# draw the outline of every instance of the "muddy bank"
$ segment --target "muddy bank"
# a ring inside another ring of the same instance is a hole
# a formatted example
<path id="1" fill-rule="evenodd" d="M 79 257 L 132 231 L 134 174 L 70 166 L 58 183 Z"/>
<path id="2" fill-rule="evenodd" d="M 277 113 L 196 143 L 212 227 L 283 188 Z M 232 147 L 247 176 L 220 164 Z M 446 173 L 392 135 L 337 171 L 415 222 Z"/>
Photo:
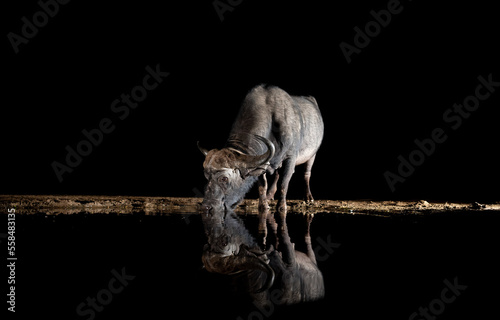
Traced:
<path id="1" fill-rule="evenodd" d="M 75 214 L 80 212 L 105 214 L 109 213 L 128 214 L 142 212 L 148 214 L 160 214 L 165 213 L 190 214 L 198 212 L 198 205 L 202 198 L 156 197 L 110 196 L 72 196 L 50 195 L 0 195 L 0 202 L 1 212 L 6 212 L 8 208 L 14 207 L 18 213 L 32 214 L 36 213 L 55 214 Z M 388 216 L 402 214 L 427 214 L 439 212 L 468 210 L 489 211 L 495 211 L 500 212 L 500 202 L 487 204 L 473 203 L 429 202 L 424 200 L 414 201 L 385 201 L 363 200 L 317 200 L 312 203 L 307 203 L 301 200 L 287 200 L 289 212 L 304 213 L 333 212 L 349 214 L 363 214 Z M 246 199 L 237 209 L 238 213 L 256 214 L 258 201 L 253 199 Z M 271 210 L 276 205 L 276 201 L 271 201 Z"/>

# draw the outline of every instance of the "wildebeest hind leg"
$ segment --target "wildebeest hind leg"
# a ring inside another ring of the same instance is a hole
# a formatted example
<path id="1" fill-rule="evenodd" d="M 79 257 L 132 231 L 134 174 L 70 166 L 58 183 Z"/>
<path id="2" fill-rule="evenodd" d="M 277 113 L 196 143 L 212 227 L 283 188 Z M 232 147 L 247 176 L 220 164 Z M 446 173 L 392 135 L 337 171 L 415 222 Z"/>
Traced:
<path id="1" fill-rule="evenodd" d="M 305 164 L 304 177 L 306 188 L 306 201 L 309 202 L 313 202 L 314 200 L 310 190 L 310 185 L 311 169 L 313 165 L 315 158 L 316 155 L 313 155 Z"/>

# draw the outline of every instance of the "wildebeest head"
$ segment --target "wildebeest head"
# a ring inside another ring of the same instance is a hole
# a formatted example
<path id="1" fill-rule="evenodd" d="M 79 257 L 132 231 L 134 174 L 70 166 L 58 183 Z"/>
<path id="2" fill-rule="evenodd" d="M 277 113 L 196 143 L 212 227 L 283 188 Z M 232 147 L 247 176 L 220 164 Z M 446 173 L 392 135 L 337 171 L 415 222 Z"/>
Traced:
<path id="1" fill-rule="evenodd" d="M 222 149 L 215 149 L 209 150 L 202 148 L 198 143 L 198 148 L 206 157 L 203 164 L 205 177 L 208 181 L 205 190 L 204 200 L 202 204 L 202 208 L 207 211 L 213 208 L 221 208 L 225 205 L 231 207 L 235 206 L 238 202 L 242 200 L 245 194 L 254 183 L 257 177 L 266 171 L 270 159 L 274 156 L 275 148 L 272 142 L 261 136 L 245 134 L 248 135 L 254 144 L 260 142 L 264 143 L 267 149 L 264 153 L 257 155 L 251 155 L 248 153 L 256 153 L 250 147 L 239 139 L 233 137 L 228 140 L 228 146 Z"/>

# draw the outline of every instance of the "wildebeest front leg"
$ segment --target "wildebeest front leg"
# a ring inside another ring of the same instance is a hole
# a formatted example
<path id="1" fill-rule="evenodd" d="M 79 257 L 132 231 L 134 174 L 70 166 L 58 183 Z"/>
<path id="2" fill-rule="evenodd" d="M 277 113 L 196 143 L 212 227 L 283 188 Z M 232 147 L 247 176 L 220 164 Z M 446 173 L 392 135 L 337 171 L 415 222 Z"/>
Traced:
<path id="1" fill-rule="evenodd" d="M 267 199 L 270 200 L 274 200 L 274 196 L 277 190 L 277 185 L 279 177 L 279 175 L 278 170 L 275 170 L 274 176 L 274 180 L 272 184 L 268 189 L 267 194 Z"/>
<path id="2" fill-rule="evenodd" d="M 295 164 L 295 158 L 289 158 L 284 160 L 282 168 L 282 178 L 280 188 L 280 199 L 278 205 L 278 210 L 281 216 L 282 215 L 286 214 L 287 207 L 286 202 L 286 196 L 290 180 L 294 172 Z"/>
<path id="3" fill-rule="evenodd" d="M 267 197 L 267 182 L 266 173 L 265 173 L 258 177 L 259 200 L 259 212 L 263 212 L 269 209 Z"/>

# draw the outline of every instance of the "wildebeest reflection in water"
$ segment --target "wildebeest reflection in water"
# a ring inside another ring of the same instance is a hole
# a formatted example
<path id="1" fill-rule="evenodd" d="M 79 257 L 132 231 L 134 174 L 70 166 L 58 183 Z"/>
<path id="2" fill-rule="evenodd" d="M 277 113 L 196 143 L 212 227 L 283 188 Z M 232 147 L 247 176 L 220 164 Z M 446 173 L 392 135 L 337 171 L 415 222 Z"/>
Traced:
<path id="1" fill-rule="evenodd" d="M 268 221 L 275 236 L 274 246 L 270 245 L 268 250 L 263 250 L 241 220 L 233 211 L 229 210 L 213 210 L 201 213 L 208 242 L 204 247 L 202 257 L 203 264 L 207 271 L 233 276 L 236 290 L 248 292 L 255 305 L 264 306 L 273 303 L 280 305 L 286 305 L 321 299 L 324 295 L 324 285 L 323 276 L 317 265 L 311 243 L 310 230 L 312 215 L 306 215 L 306 230 L 305 241 L 307 248 L 306 252 L 296 251 L 288 233 L 285 215 L 280 215 L 280 227 L 268 209 L 259 214 L 259 229 L 264 232 L 264 241 L 267 233 L 266 220 Z"/>

